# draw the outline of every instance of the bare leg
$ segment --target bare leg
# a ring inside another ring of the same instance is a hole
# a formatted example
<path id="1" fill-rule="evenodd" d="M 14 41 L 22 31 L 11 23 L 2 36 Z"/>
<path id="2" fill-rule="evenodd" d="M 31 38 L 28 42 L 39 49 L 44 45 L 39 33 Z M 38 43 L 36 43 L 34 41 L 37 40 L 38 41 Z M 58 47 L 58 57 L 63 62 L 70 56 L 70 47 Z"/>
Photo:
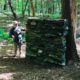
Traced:
<path id="1" fill-rule="evenodd" d="M 21 44 L 19 44 L 19 58 L 21 54 Z"/>
<path id="2" fill-rule="evenodd" d="M 15 56 L 14 54 L 15 57 L 17 53 L 17 46 L 18 45 L 14 44 L 14 52 Z"/>

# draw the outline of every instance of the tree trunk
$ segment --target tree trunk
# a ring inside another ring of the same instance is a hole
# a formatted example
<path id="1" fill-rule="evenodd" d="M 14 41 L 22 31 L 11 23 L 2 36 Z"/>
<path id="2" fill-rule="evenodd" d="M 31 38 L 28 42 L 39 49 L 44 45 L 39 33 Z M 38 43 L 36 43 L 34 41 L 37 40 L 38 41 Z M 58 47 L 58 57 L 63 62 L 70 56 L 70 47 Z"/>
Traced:
<path id="1" fill-rule="evenodd" d="M 71 16 L 72 24 L 74 33 L 74 37 L 76 41 L 76 34 L 77 22 L 77 0 L 72 1 L 74 0 L 72 0 L 71 3 L 72 7 L 71 5 Z"/>
<path id="2" fill-rule="evenodd" d="M 17 16 L 14 10 L 12 5 L 11 0 L 8 0 L 8 3 L 10 8 L 13 15 L 14 19 L 17 19 Z"/>
<path id="3" fill-rule="evenodd" d="M 76 13 L 77 15 L 76 10 L 76 0 L 62 0 L 62 16 L 63 20 L 65 17 L 68 21 L 68 24 L 69 28 L 68 35 L 66 37 L 66 42 L 67 40 L 66 45 L 67 45 L 66 56 L 67 62 L 70 60 L 78 60 L 79 58 L 77 54 L 76 46 L 75 41 L 74 35 L 75 31 L 74 33 L 76 26 L 77 22 L 76 24 Z"/>
<path id="4" fill-rule="evenodd" d="M 27 3 L 28 5 L 28 0 L 26 0 L 26 2 L 23 10 L 22 11 L 23 19 L 25 14 Z"/>
<path id="5" fill-rule="evenodd" d="M 31 7 L 32 11 L 32 16 L 35 16 L 35 9 L 33 4 L 33 0 L 30 0 Z"/>
<path id="6" fill-rule="evenodd" d="M 7 8 L 7 1 L 5 0 L 3 11 L 4 10 L 8 9 Z"/>

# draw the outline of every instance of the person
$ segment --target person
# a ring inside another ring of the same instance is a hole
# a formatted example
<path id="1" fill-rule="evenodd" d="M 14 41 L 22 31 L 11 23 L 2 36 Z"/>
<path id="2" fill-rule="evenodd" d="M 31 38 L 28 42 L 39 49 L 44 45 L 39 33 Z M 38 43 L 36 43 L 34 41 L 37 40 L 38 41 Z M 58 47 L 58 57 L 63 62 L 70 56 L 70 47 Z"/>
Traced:
<path id="1" fill-rule="evenodd" d="M 14 43 L 14 54 L 15 52 L 14 56 L 16 57 L 18 48 L 19 50 L 19 57 L 21 55 L 21 51 L 22 39 L 22 32 L 20 26 L 20 22 L 16 21 L 13 21 L 12 24 L 13 24 L 11 30 L 10 28 L 10 33 L 9 34 L 11 38 L 12 36 Z"/>

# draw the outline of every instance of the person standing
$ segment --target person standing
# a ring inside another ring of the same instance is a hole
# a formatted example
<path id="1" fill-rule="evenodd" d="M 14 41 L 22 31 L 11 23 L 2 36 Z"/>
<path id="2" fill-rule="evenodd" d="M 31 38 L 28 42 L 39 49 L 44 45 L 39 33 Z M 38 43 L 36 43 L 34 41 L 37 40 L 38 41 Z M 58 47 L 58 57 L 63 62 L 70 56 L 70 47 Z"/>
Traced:
<path id="1" fill-rule="evenodd" d="M 18 50 L 19 52 L 19 57 L 21 55 L 21 51 L 22 41 L 22 32 L 20 26 L 20 22 L 16 21 L 13 21 L 12 23 L 13 25 L 11 29 L 10 30 L 10 35 L 13 39 L 14 43 L 14 57 L 16 57 L 17 53 Z"/>

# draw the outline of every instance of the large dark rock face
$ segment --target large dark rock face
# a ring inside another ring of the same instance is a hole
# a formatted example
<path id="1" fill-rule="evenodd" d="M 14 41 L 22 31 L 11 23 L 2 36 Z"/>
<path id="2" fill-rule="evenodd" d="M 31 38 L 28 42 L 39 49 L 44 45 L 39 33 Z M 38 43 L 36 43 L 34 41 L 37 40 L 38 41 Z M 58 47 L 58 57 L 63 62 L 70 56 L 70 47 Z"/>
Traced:
<path id="1" fill-rule="evenodd" d="M 43 64 L 48 63 L 53 63 L 57 64 L 64 65 L 66 64 L 66 60 L 65 56 L 66 52 L 66 38 L 65 38 L 67 34 L 68 27 L 67 25 L 67 21 L 65 20 L 50 20 L 46 19 L 48 20 L 42 19 L 37 19 L 39 18 L 33 19 L 35 18 L 29 18 L 27 22 L 27 26 L 28 32 L 26 35 L 27 47 L 27 54 L 26 56 L 30 58 L 30 60 L 34 61 L 35 62 Z"/>

